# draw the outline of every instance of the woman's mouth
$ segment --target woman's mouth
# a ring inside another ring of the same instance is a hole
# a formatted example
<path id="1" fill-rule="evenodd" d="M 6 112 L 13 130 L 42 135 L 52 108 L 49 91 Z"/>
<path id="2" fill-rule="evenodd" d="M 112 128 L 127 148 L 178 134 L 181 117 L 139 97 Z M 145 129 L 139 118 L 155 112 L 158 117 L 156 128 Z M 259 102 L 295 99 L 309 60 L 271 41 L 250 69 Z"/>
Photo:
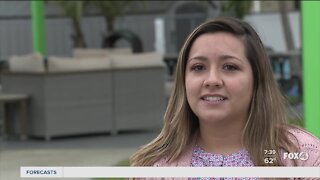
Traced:
<path id="1" fill-rule="evenodd" d="M 219 103 L 224 101 L 228 99 L 227 98 L 223 96 L 219 96 L 221 95 L 217 96 L 205 96 L 201 97 L 201 99 L 210 103 Z"/>

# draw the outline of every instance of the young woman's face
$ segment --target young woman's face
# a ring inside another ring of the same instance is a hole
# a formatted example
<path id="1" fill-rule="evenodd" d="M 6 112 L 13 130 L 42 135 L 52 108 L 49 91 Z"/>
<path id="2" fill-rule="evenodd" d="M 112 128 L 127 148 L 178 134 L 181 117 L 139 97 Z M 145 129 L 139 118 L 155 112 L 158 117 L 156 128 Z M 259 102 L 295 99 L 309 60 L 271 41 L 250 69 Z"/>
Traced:
<path id="1" fill-rule="evenodd" d="M 245 55 L 245 48 L 242 40 L 228 33 L 220 32 L 215 33 L 207 33 L 199 36 L 194 42 L 190 50 L 189 56 L 187 61 L 185 78 L 187 98 L 189 105 L 200 121 L 212 123 L 236 121 L 246 121 L 253 92 L 253 73 L 249 62 Z"/>

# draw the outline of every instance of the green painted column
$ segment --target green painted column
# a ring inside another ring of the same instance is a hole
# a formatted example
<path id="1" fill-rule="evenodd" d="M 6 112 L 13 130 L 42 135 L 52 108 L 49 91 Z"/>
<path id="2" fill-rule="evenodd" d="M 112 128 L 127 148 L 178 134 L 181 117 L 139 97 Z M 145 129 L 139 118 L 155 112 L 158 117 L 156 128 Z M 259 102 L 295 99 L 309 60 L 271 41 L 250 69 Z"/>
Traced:
<path id="1" fill-rule="evenodd" d="M 320 138 L 320 20 L 320 2 L 316 1 L 302 1 L 302 33 L 303 67 L 303 82 L 304 110 L 305 128 L 313 133 Z"/>
<path id="2" fill-rule="evenodd" d="M 32 15 L 32 23 L 33 43 L 33 48 L 34 52 L 38 52 L 45 56 L 46 54 L 46 46 L 45 33 L 45 29 L 44 18 L 45 20 L 44 13 L 44 1 L 40 0 L 33 0 L 31 1 Z"/>

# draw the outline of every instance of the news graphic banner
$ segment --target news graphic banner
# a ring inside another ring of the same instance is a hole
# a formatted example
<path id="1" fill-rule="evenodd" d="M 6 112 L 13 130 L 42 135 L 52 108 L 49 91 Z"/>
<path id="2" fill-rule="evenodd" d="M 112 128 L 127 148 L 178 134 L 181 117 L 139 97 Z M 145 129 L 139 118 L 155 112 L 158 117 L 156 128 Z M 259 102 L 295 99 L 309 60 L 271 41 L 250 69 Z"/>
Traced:
<path id="1" fill-rule="evenodd" d="M 183 178 L 194 177 L 245 177 L 268 178 L 320 178 L 320 167 L 20 167 L 20 177 L 23 178 L 94 178 L 122 178 L 139 177 L 144 178 L 151 177 L 158 178 L 179 177 Z"/>

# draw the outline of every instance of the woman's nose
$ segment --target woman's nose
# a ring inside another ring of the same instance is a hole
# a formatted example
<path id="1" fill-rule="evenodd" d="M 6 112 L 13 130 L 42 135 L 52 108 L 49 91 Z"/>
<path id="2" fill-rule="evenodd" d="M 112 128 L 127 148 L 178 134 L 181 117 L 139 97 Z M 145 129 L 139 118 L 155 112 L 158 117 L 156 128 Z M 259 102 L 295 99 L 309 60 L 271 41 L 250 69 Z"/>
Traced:
<path id="1" fill-rule="evenodd" d="M 222 87 L 223 85 L 223 81 L 221 77 L 221 76 L 217 70 L 213 70 L 209 71 L 204 81 L 204 87 Z"/>

